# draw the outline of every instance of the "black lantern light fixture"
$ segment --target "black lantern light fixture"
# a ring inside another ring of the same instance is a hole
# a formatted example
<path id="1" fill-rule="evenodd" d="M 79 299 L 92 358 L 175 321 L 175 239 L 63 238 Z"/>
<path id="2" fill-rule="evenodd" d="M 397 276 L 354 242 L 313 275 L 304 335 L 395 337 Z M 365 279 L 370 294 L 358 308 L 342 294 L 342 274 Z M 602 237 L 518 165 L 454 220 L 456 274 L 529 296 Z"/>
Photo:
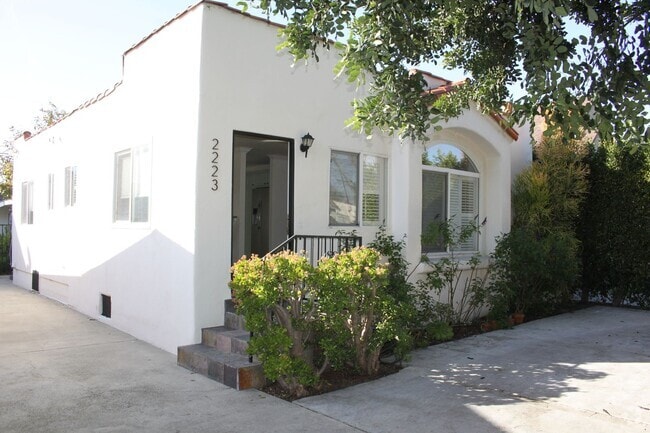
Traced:
<path id="1" fill-rule="evenodd" d="M 305 158 L 307 157 L 308 151 L 311 147 L 313 143 L 314 139 L 309 133 L 308 133 L 301 138 L 300 150 L 305 153 Z"/>

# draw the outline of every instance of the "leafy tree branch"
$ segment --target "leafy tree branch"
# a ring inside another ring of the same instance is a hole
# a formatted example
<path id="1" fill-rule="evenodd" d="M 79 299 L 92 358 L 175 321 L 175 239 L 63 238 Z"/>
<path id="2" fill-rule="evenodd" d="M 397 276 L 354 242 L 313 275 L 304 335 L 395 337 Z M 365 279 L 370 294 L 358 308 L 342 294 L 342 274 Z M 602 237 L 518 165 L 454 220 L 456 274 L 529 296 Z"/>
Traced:
<path id="1" fill-rule="evenodd" d="M 342 55 L 336 72 L 345 74 L 350 81 L 369 85 L 370 94 L 354 103 L 355 114 L 350 123 L 369 134 L 375 128 L 412 139 L 425 140 L 429 130 L 441 120 L 454 116 L 472 100 L 484 111 L 498 111 L 505 102 L 513 102 L 513 121 L 522 122 L 537 115 L 545 116 L 547 125 L 562 129 L 566 137 L 580 137 L 583 127 L 600 132 L 602 138 L 617 137 L 622 143 L 649 136 L 650 57 L 647 51 L 650 40 L 650 0 L 427 0 L 407 1 L 385 0 L 346 0 L 334 2 L 327 0 L 251 0 L 239 3 L 246 8 L 250 5 L 268 14 L 283 16 L 289 23 L 281 32 L 284 40 L 280 47 L 286 49 L 297 59 L 318 59 L 319 49 L 331 49 L 333 38 Z M 440 97 L 423 94 L 424 81 L 420 73 L 409 73 L 408 69 L 430 63 L 463 70 L 471 79 L 453 93 Z M 584 35 L 574 37 L 568 33 L 569 24 L 579 25 L 586 30 Z M 526 93 L 514 101 L 510 89 L 511 85 L 519 85 Z"/>

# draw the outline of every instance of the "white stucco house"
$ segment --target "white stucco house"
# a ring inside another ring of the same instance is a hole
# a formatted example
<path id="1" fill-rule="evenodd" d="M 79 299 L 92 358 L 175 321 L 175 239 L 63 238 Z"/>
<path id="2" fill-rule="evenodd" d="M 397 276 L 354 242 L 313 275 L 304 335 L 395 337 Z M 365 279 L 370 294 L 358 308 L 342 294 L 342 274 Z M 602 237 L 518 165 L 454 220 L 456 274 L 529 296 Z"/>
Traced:
<path id="1" fill-rule="evenodd" d="M 472 108 L 448 123 L 424 145 L 376 135 L 371 139 L 343 127 L 358 91 L 344 80 L 335 80 L 332 71 L 338 57 L 333 50 L 321 54 L 319 63 L 293 66 L 290 54 L 276 52 L 278 25 L 239 12 L 219 3 L 202 0 L 169 21 L 123 53 L 123 79 L 113 88 L 87 102 L 52 127 L 16 144 L 14 183 L 14 283 L 30 289 L 37 270 L 39 292 L 168 351 L 199 341 L 201 328 L 222 324 L 231 264 L 244 254 L 267 252 L 293 234 L 327 235 L 354 230 L 368 243 L 383 222 L 396 237 L 407 236 L 407 260 L 416 264 L 423 251 L 434 255 L 446 253 L 420 244 L 421 228 L 436 217 L 462 215 L 487 221 L 480 235 L 465 247 L 489 255 L 499 234 L 510 230 L 510 184 L 513 174 L 530 163 L 530 139 L 503 125 L 498 116 L 486 116 Z M 434 156 L 436 144 L 458 148 L 472 161 L 461 169 L 444 169 L 422 164 L 424 151 Z M 453 83 L 427 73 L 430 91 L 443 91 Z M 307 155 L 300 150 L 301 138 L 308 133 L 315 139 Z"/>

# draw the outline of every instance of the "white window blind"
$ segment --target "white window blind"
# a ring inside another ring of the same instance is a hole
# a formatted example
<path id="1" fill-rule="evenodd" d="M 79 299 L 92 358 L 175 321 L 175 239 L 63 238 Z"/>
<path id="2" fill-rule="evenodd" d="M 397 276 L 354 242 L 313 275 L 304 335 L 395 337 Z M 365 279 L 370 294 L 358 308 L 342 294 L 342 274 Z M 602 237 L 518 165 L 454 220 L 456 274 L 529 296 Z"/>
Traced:
<path id="1" fill-rule="evenodd" d="M 478 179 L 454 174 L 449 174 L 449 181 L 450 185 L 449 192 L 449 213 L 454 227 L 460 232 L 461 228 L 465 228 L 471 224 L 475 223 L 478 216 Z M 478 249 L 478 234 L 474 231 L 470 237 L 458 245 L 458 251 L 474 251 Z"/>
<path id="2" fill-rule="evenodd" d="M 363 156 L 362 179 L 363 185 L 362 202 L 362 221 L 363 225 L 381 225 L 385 219 L 385 199 L 386 195 L 385 190 L 385 178 L 386 162 L 384 158 L 368 155 Z"/>
<path id="3" fill-rule="evenodd" d="M 149 218 L 149 196 L 151 188 L 151 161 L 149 147 L 135 149 L 133 152 L 133 187 L 132 222 L 147 222 Z"/>
<path id="4" fill-rule="evenodd" d="M 29 181 L 27 182 L 23 182 L 21 186 L 21 223 L 26 224 L 33 224 L 33 218 L 34 214 L 33 209 L 33 182 Z"/>
<path id="5" fill-rule="evenodd" d="M 52 173 L 48 174 L 48 210 L 52 210 L 54 207 L 54 175 L 55 174 Z"/>
<path id="6" fill-rule="evenodd" d="M 65 167 L 65 206 L 75 206 L 77 198 L 77 167 Z"/>

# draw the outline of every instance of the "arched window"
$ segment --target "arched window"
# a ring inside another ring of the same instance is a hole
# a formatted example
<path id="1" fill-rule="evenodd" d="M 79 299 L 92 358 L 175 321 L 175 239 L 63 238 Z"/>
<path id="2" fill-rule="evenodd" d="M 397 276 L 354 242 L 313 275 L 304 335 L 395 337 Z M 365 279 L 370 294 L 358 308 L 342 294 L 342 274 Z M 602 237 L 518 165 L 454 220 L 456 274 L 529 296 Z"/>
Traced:
<path id="1" fill-rule="evenodd" d="M 460 149 L 452 145 L 444 144 L 440 144 L 429 147 L 422 155 L 422 234 L 432 233 L 432 228 L 448 221 L 451 228 L 458 234 L 462 228 L 477 223 L 479 212 L 479 174 L 475 163 Z M 448 251 L 448 247 L 440 237 L 425 236 L 422 243 L 422 253 L 443 253 Z M 469 252 L 478 250 L 478 233 L 474 232 L 471 236 L 455 247 L 456 251 L 465 251 Z"/>

